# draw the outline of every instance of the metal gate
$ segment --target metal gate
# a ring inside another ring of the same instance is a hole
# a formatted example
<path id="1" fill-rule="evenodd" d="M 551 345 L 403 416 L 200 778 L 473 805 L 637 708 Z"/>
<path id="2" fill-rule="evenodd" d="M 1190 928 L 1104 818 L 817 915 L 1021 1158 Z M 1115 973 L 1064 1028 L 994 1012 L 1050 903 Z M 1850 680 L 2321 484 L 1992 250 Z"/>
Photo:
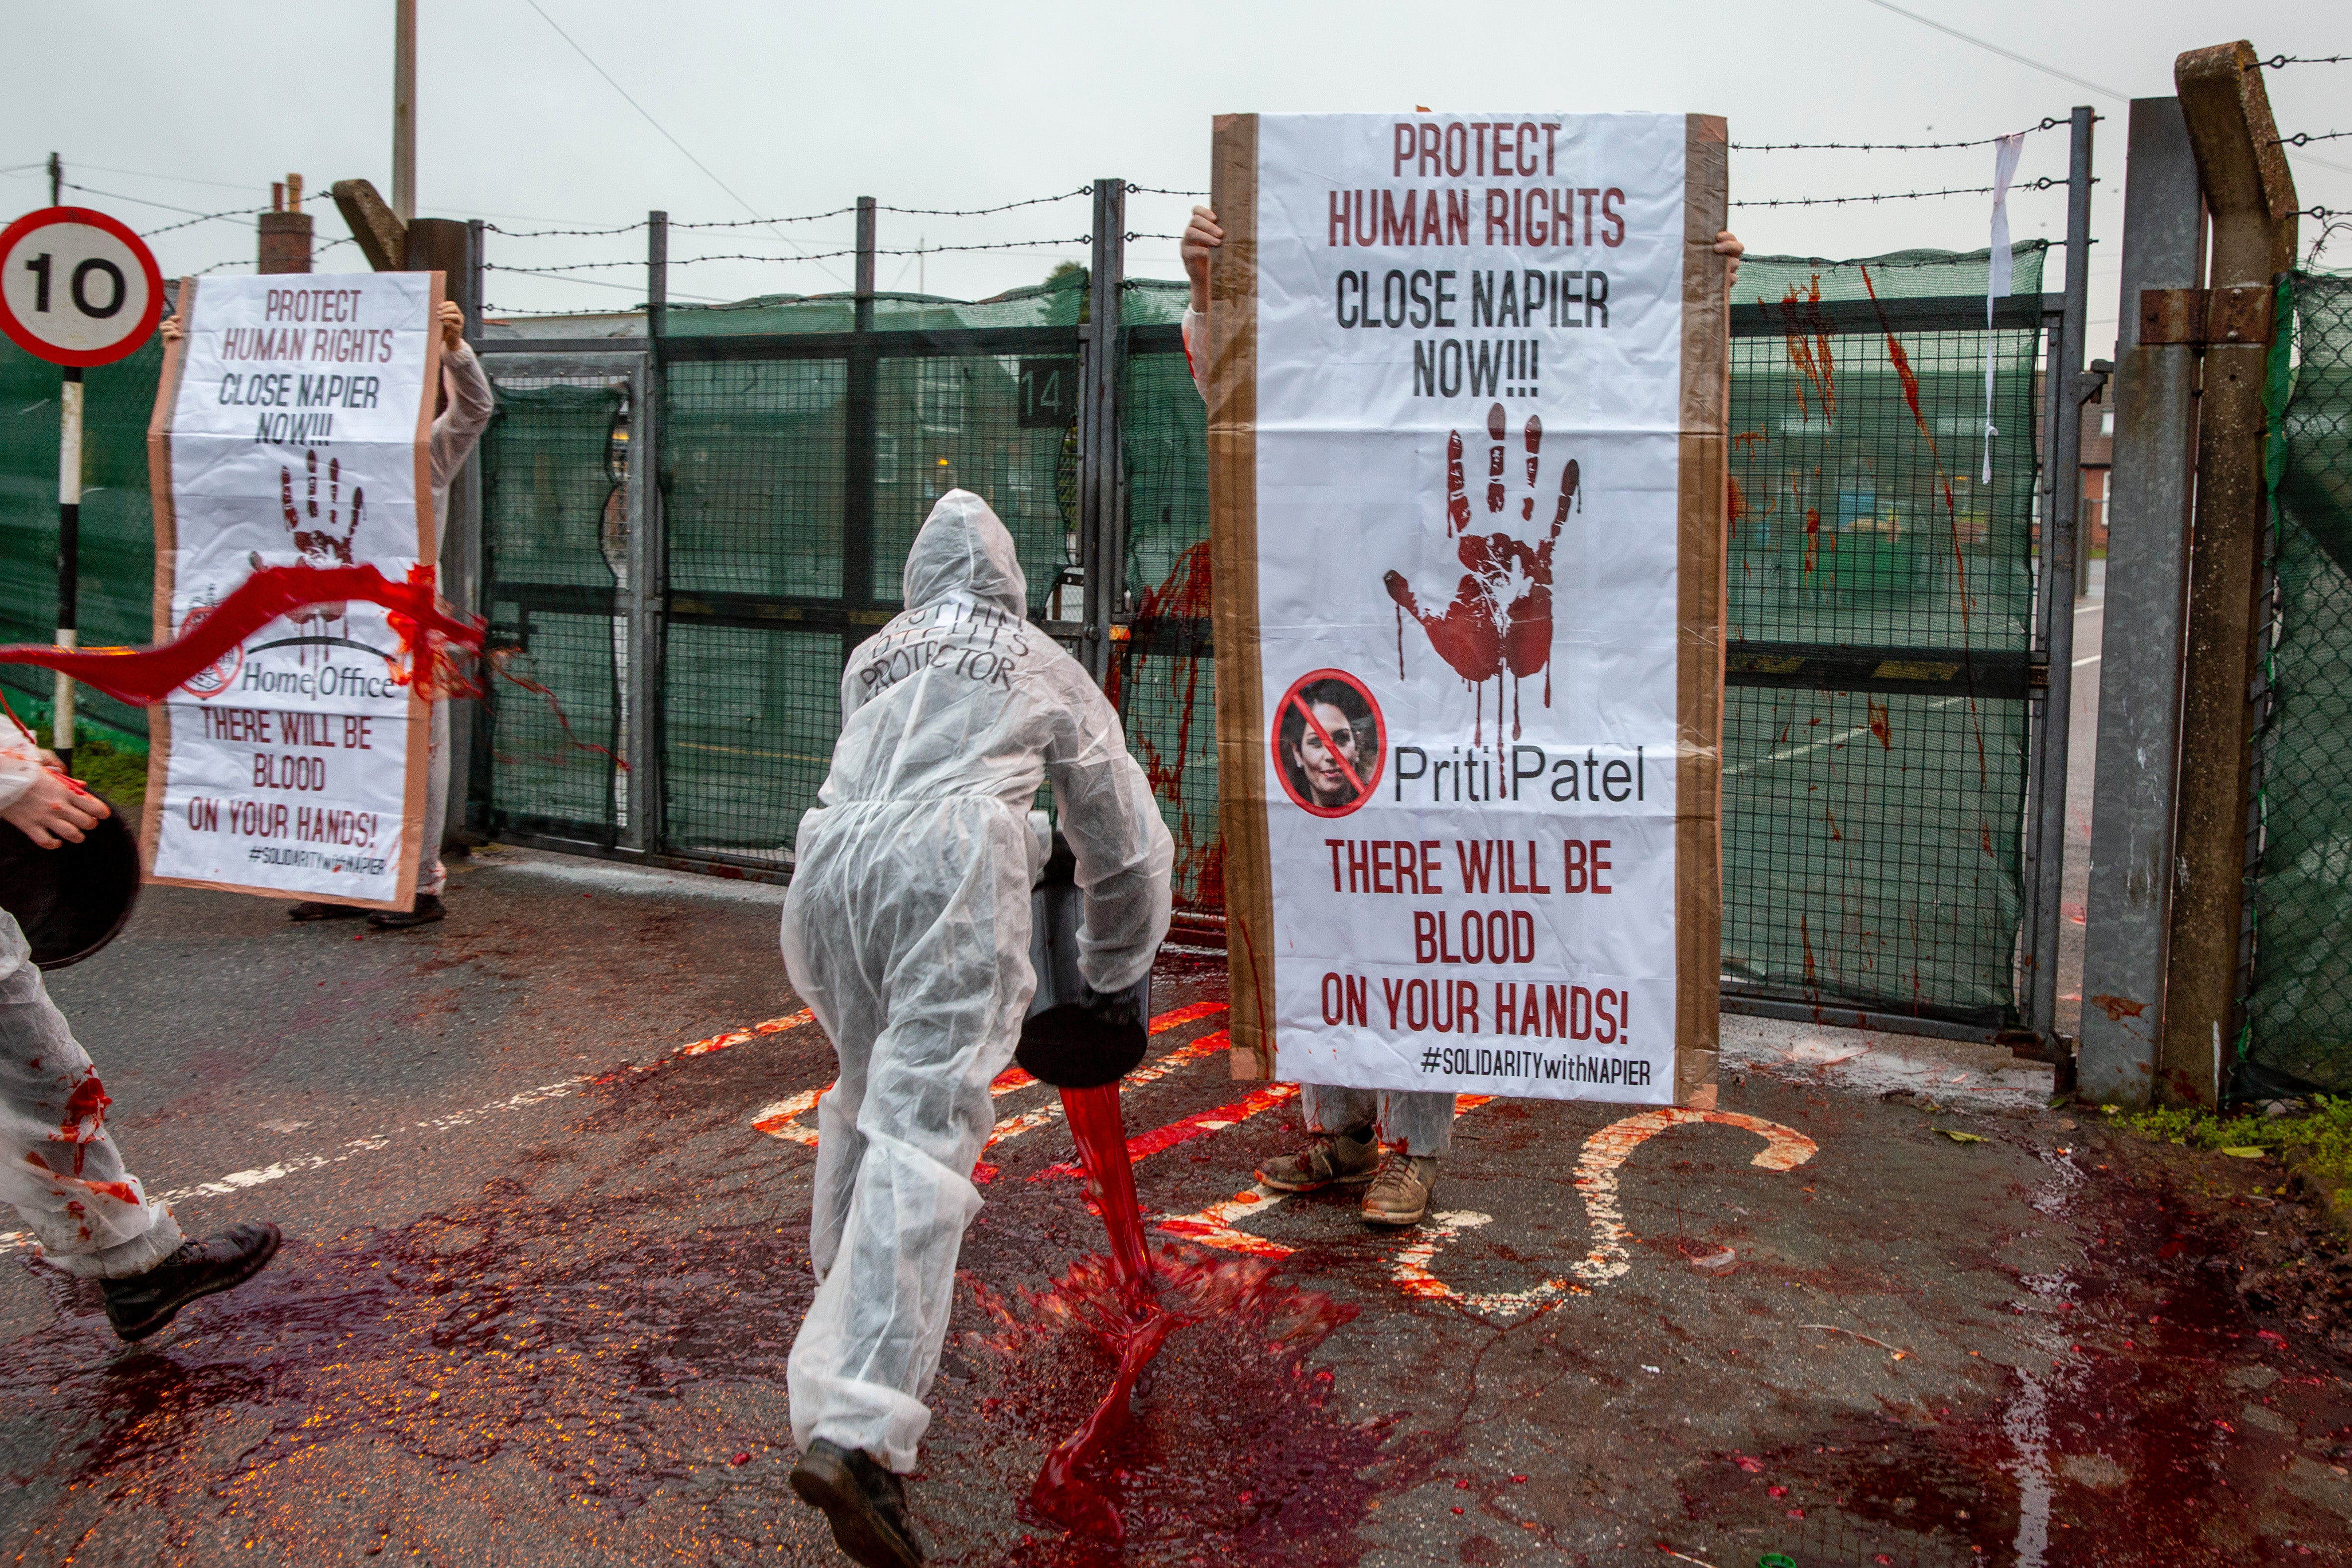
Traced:
<path id="1" fill-rule="evenodd" d="M 859 290 L 850 295 L 694 307 L 665 304 L 666 226 L 654 215 L 646 313 L 643 337 L 487 342 L 502 411 L 485 447 L 484 602 L 509 670 L 476 746 L 470 820 L 503 837 L 755 876 L 786 876 L 795 828 L 827 769 L 845 654 L 898 609 L 898 566 L 933 499 L 953 484 L 985 494 L 1013 532 L 1030 577 L 1031 614 L 1105 681 L 1177 838 L 1181 929 L 1211 942 L 1222 931 L 1204 422 L 1180 341 L 1182 286 L 1121 278 L 1121 185 L 1098 183 L 1091 273 L 970 305 L 873 292 L 871 204 L 861 204 Z M 2014 294 L 1987 310 L 1988 253 L 1917 252 L 1848 263 L 1751 258 L 1733 312 L 1733 523 L 1726 704 L 1724 996 L 1727 1009 L 2047 1046 L 2052 1034 L 2073 528 L 2072 374 L 2040 375 L 2079 360 L 2082 288 L 2043 295 L 2041 243 L 2016 247 Z M 2087 226 L 2088 118 L 2077 126 L 2074 226 Z"/>

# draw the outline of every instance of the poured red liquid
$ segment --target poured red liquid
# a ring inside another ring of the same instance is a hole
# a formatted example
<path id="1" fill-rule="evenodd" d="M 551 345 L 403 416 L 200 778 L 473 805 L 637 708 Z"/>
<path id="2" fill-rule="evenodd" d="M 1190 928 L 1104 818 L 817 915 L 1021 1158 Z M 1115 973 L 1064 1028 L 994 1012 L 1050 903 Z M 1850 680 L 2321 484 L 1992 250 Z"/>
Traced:
<path id="1" fill-rule="evenodd" d="M 1038 1514 L 1066 1528 L 1120 1541 L 1125 1533 L 1118 1511 L 1107 1495 L 1080 1474 L 1127 1428 L 1135 1383 L 1179 1321 L 1160 1305 L 1134 1184 L 1117 1082 L 1094 1088 L 1060 1089 L 1067 1121 L 1088 1178 L 1089 1190 L 1109 1234 L 1109 1258 L 1119 1300 L 1116 1317 L 1095 1327 L 1119 1352 L 1118 1366 L 1108 1393 L 1083 1424 L 1050 1453 L 1032 1489 L 1030 1503 Z"/>

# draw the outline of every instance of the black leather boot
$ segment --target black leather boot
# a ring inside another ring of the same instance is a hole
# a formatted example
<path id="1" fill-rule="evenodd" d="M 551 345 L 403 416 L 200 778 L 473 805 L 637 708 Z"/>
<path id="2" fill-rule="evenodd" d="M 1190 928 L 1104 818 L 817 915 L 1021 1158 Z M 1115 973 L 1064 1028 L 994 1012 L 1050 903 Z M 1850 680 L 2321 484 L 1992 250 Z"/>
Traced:
<path id="1" fill-rule="evenodd" d="M 231 1289 L 250 1279 L 268 1264 L 280 1247 L 281 1235 L 276 1225 L 245 1221 L 202 1241 L 185 1241 L 171 1256 L 142 1274 L 101 1281 L 105 1312 L 119 1338 L 134 1342 L 167 1327 L 182 1306 L 204 1296 Z"/>
<path id="2" fill-rule="evenodd" d="M 827 1514 L 836 1545 L 864 1568 L 920 1568 L 924 1557 L 906 1520 L 903 1481 L 870 1455 L 818 1438 L 803 1456 L 789 1478 L 795 1494 Z"/>
<path id="3" fill-rule="evenodd" d="M 410 910 L 377 910 L 368 916 L 370 925 L 381 930 L 404 929 L 436 921 L 445 918 L 446 909 L 441 899 L 435 894 L 417 894 Z"/>
<path id="4" fill-rule="evenodd" d="M 303 922 L 361 917 L 369 913 L 365 909 L 351 905 L 318 900 L 306 900 L 293 903 L 288 910 L 289 917 L 295 921 Z"/>

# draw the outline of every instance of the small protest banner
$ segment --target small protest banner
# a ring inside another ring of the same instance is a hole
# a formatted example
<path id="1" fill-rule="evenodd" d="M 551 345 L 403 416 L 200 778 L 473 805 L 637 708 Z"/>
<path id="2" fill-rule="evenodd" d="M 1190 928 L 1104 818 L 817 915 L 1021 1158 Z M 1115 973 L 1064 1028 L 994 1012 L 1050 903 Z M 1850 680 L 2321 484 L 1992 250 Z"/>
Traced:
<path id="1" fill-rule="evenodd" d="M 1725 260 L 1711 249 L 1727 214 L 1725 121 L 1703 115 L 1228 115 L 1216 122 L 1213 201 L 1228 237 L 1213 267 L 1207 368 L 1221 783 L 1235 1071 L 1346 1086 L 1706 1105 L 1714 1095 L 1720 907 L 1718 818 L 1728 382 Z"/>
<path id="2" fill-rule="evenodd" d="M 155 638 L 164 643 L 202 621 L 259 569 L 375 567 L 390 583 L 429 582 L 432 521 L 428 442 L 438 382 L 440 273 L 191 278 L 180 286 L 181 340 L 168 353 L 149 436 L 156 513 Z M 408 675 L 401 631 L 383 605 L 358 601 L 304 605 L 267 623 L 151 710 L 150 786 L 142 833 L 147 876 L 156 881 L 394 910 L 411 905 L 425 802 L 429 709 Z"/>

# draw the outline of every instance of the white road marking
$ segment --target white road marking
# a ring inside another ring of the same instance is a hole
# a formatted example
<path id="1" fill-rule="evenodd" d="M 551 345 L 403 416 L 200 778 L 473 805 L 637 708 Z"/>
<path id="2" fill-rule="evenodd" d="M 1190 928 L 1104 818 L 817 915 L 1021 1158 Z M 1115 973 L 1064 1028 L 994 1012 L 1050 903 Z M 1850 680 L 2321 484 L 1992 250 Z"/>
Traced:
<path id="1" fill-rule="evenodd" d="M 592 1084 L 650 1073 L 671 1062 L 721 1050 L 762 1035 L 785 1032 L 814 1021 L 811 1014 L 805 1011 L 698 1041 L 664 1055 L 642 1068 L 625 1067 L 603 1075 L 578 1075 L 527 1089 L 481 1105 L 415 1122 L 349 1142 L 333 1152 L 302 1153 L 262 1166 L 229 1173 L 213 1180 L 148 1195 L 171 1204 L 197 1196 L 225 1195 L 347 1162 L 362 1154 L 381 1152 L 402 1133 L 444 1131 L 569 1096 Z M 0 1251 L 31 1244 L 30 1232 L 0 1232 Z"/>

